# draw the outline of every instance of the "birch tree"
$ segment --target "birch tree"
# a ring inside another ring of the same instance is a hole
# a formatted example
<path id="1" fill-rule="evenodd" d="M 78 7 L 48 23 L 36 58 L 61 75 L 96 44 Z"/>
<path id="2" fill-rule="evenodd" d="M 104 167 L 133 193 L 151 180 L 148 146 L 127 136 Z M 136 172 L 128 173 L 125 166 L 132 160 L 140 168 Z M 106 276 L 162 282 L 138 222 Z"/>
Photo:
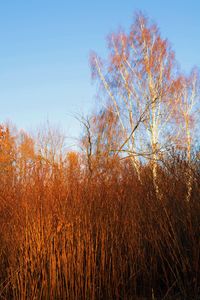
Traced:
<path id="1" fill-rule="evenodd" d="M 109 102 L 111 102 L 118 119 L 124 139 L 122 144 L 115 151 L 131 158 L 133 165 L 139 176 L 140 172 L 140 159 L 151 161 L 155 188 L 158 189 L 157 184 L 157 162 L 162 156 L 165 150 L 171 145 L 172 137 L 172 128 L 170 129 L 170 123 L 174 114 L 174 110 L 178 101 L 178 95 L 177 91 L 180 87 L 180 79 L 178 75 L 176 62 L 174 53 L 171 49 L 169 42 L 161 37 L 158 27 L 143 15 L 139 12 L 136 16 L 128 34 L 122 31 L 115 34 L 111 34 L 108 39 L 109 55 L 107 60 L 103 61 L 97 54 L 93 53 L 91 57 L 92 75 L 98 80 L 100 88 L 106 93 Z"/>
<path id="2" fill-rule="evenodd" d="M 187 171 L 185 175 L 187 183 L 187 196 L 186 198 L 188 202 L 191 198 L 193 179 L 191 166 L 192 156 L 192 149 L 194 148 L 195 138 L 199 139 L 198 129 L 200 113 L 200 107 L 199 86 L 200 88 L 199 81 L 199 74 L 197 69 L 193 69 L 189 76 L 182 76 L 181 81 L 182 88 L 179 90 L 180 94 L 177 110 L 178 135 L 178 141 L 177 146 L 185 150 L 186 152 L 186 157 L 188 166 Z"/>

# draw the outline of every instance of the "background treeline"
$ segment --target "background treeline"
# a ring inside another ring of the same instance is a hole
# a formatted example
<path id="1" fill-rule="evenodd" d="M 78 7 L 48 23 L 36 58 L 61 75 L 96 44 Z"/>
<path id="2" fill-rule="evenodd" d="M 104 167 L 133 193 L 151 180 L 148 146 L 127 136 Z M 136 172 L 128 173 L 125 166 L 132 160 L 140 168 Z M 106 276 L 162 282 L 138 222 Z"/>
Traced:
<path id="1" fill-rule="evenodd" d="M 180 72 L 173 52 L 168 41 L 162 38 L 156 25 L 141 14 L 137 14 L 128 34 L 122 31 L 111 35 L 108 39 L 109 52 L 108 59 L 104 61 L 95 54 L 91 55 L 92 74 L 96 78 L 103 93 L 100 97 L 105 100 L 103 108 L 86 118 L 79 118 L 84 128 L 79 143 L 80 150 L 70 152 L 65 150 L 65 138 L 59 131 L 48 126 L 33 137 L 24 132 L 15 130 L 3 123 L 0 128 L 0 299 L 71 299 L 200 299 L 200 167 L 198 146 L 199 138 L 199 72 L 196 67 L 188 76 Z"/>

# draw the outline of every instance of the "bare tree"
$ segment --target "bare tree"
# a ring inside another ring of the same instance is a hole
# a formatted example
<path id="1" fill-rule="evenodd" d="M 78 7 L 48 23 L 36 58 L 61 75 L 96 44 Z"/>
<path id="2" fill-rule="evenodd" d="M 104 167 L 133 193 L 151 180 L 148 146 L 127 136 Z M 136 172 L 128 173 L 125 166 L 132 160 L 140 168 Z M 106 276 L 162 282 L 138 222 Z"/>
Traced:
<path id="1" fill-rule="evenodd" d="M 181 87 L 174 53 L 171 49 L 168 41 L 162 38 L 159 32 L 158 27 L 142 14 L 138 13 L 135 17 L 134 21 L 128 34 L 122 31 L 109 35 L 109 59 L 104 63 L 96 54 L 92 54 L 91 58 L 92 74 L 99 81 L 101 89 L 106 93 L 116 115 L 124 138 L 123 143 L 114 150 L 125 154 L 130 157 L 139 177 L 140 158 L 151 160 L 154 182 L 157 190 L 157 162 L 162 156 L 164 151 L 171 145 L 172 137 L 172 131 L 169 136 L 170 121 L 171 123 L 178 101 L 178 95 L 177 90 Z"/>
<path id="2" fill-rule="evenodd" d="M 191 73 L 188 77 L 182 75 L 181 82 L 182 88 L 178 91 L 180 92 L 177 113 L 177 119 L 178 129 L 177 134 L 178 132 L 177 146 L 186 151 L 188 167 L 187 172 L 185 175 L 187 183 L 187 201 L 189 201 L 191 197 L 193 179 L 191 166 L 192 154 L 192 149 L 194 148 L 195 138 L 199 138 L 199 134 L 197 135 L 195 134 L 198 129 L 200 113 L 199 108 L 200 110 L 199 79 L 199 74 L 197 69 L 193 69 Z"/>
<path id="3" fill-rule="evenodd" d="M 54 163 L 58 163 L 62 160 L 63 152 L 65 144 L 65 137 L 64 133 L 57 127 L 53 126 L 51 126 L 48 121 L 47 124 L 43 126 L 43 128 L 38 131 L 36 138 L 36 147 L 37 153 L 39 153 L 41 159 L 46 162 L 53 165 Z"/>
<path id="4" fill-rule="evenodd" d="M 122 133 L 118 125 L 118 119 L 116 115 L 113 111 L 112 107 L 107 107 L 107 109 L 101 109 L 100 112 L 94 114 L 90 117 L 84 118 L 83 116 L 80 120 L 84 128 L 83 136 L 81 142 L 81 147 L 84 151 L 86 155 L 88 168 L 91 174 L 93 171 L 95 163 L 99 165 L 103 162 L 105 163 L 110 158 L 117 154 L 112 150 L 117 148 L 123 139 L 122 138 Z"/>

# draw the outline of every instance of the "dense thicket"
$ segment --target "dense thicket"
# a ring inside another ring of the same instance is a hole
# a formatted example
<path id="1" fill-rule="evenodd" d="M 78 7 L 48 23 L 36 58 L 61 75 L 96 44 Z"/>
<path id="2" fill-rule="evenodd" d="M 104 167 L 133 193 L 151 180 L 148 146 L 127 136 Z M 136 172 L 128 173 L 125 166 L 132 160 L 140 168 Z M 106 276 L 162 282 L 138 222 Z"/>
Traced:
<path id="1" fill-rule="evenodd" d="M 200 167 L 196 154 L 188 166 L 186 158 L 179 153 L 169 154 L 167 159 L 158 165 L 159 198 L 154 185 L 151 164 L 140 165 L 140 181 L 129 160 L 120 160 L 119 156 L 104 156 L 92 157 L 92 173 L 88 166 L 88 157 L 81 153 L 70 152 L 66 154 L 62 151 L 52 156 L 52 147 L 44 142 L 42 150 L 25 132 L 13 136 L 7 127 L 2 126 L 0 144 L 0 299 L 115 299 L 199 299 L 200 295 Z M 187 201 L 187 171 L 189 167 L 193 175 L 191 198 Z"/>

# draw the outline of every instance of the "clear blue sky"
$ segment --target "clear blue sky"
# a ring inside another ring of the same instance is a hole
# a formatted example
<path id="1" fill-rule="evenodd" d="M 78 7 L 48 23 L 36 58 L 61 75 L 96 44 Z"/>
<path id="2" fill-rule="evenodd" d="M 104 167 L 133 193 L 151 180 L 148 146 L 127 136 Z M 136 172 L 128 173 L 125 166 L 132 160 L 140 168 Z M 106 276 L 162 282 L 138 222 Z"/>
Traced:
<path id="1" fill-rule="evenodd" d="M 141 10 L 155 20 L 159 26 L 163 37 L 167 37 L 170 40 L 178 60 L 185 71 L 189 71 L 193 65 L 200 66 L 200 0 L 170 0 L 166 1 L 156 0 L 103 0 L 99 1 L 85 0 L 73 1 L 65 0 L 7 0 L 1 1 L 0 8 L 0 122 L 10 120 L 19 128 L 30 129 L 36 127 L 48 119 L 54 124 L 60 124 L 69 135 L 79 135 L 79 127 L 71 116 L 77 113 L 89 113 L 95 104 L 95 87 L 91 85 L 90 70 L 88 59 L 90 51 L 94 50 L 103 56 L 106 52 L 106 35 L 121 26 L 128 30 L 131 23 L 133 14 L 136 10 Z"/>

